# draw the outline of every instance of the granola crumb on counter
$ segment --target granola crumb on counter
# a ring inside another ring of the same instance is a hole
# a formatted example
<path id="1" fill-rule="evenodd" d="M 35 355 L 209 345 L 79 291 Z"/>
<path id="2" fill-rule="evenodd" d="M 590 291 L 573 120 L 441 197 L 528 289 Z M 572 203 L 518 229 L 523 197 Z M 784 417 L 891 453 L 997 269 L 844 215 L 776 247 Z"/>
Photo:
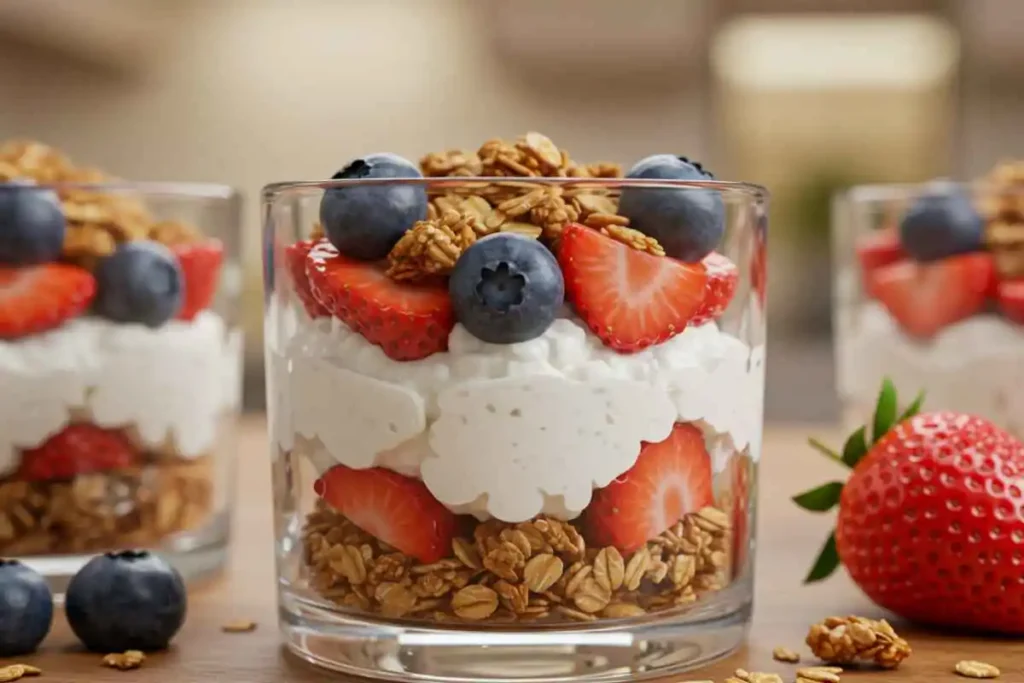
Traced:
<path id="1" fill-rule="evenodd" d="M 255 631 L 257 627 L 257 623 L 252 620 L 241 619 L 230 621 L 222 625 L 222 631 L 226 633 L 249 633 Z"/>
<path id="2" fill-rule="evenodd" d="M 840 667 L 818 666 L 806 667 L 797 670 L 796 675 L 796 679 L 797 683 L 839 683 L 840 679 L 840 675 L 844 670 Z"/>
<path id="3" fill-rule="evenodd" d="M 103 666 L 124 671 L 140 668 L 145 660 L 145 654 L 138 650 L 128 650 L 122 653 L 111 653 L 104 656 L 102 660 Z"/>
<path id="4" fill-rule="evenodd" d="M 734 671 L 733 677 L 727 680 L 736 680 L 745 683 L 784 683 L 779 674 L 767 672 L 749 672 L 741 668 L 739 668 Z"/>
<path id="5" fill-rule="evenodd" d="M 783 646 L 780 646 L 773 649 L 772 655 L 774 660 L 786 663 L 796 663 L 800 661 L 800 655 L 795 651 Z"/>
<path id="6" fill-rule="evenodd" d="M 811 626 L 805 641 L 815 656 L 823 661 L 833 663 L 851 663 L 857 660 L 872 661 L 880 667 L 888 669 L 895 668 L 913 652 L 908 642 L 897 634 L 889 623 L 884 619 L 878 620 L 855 616 L 841 617 L 833 616 Z"/>
<path id="7" fill-rule="evenodd" d="M 30 665 L 22 664 L 12 664 L 6 666 L 0 667 L 0 683 L 11 683 L 24 677 L 35 676 L 40 676 L 42 673 L 42 669 Z"/>
<path id="8" fill-rule="evenodd" d="M 973 660 L 962 660 L 957 662 L 954 669 L 956 673 L 964 677 L 982 679 L 990 679 L 999 677 L 1002 673 L 996 666 L 984 662 Z"/>

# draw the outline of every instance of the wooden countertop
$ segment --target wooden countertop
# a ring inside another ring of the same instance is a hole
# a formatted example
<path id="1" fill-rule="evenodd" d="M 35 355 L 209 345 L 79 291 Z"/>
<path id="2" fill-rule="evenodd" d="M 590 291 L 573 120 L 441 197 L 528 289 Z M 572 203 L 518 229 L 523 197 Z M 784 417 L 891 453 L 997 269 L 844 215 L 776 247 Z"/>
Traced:
<path id="1" fill-rule="evenodd" d="M 99 656 L 80 652 L 61 614 L 56 615 L 53 632 L 36 655 L 18 659 L 44 669 L 44 679 L 85 683 L 116 681 L 187 683 L 206 681 L 221 683 L 267 683 L 338 680 L 339 676 L 315 669 L 284 652 L 277 638 L 268 452 L 262 419 L 248 418 L 241 433 L 240 499 L 234 519 L 235 535 L 230 568 L 223 577 L 195 589 L 190 596 L 189 619 L 169 652 L 151 655 L 141 669 L 125 673 L 101 667 Z M 767 428 L 761 473 L 755 616 L 747 647 L 726 660 L 686 677 L 721 681 L 736 668 L 779 673 L 792 682 L 795 666 L 772 661 L 771 652 L 775 646 L 788 646 L 810 658 L 803 641 L 810 624 L 830 615 L 888 616 L 865 599 L 843 573 L 810 588 L 800 583 L 832 524 L 832 515 L 815 516 L 798 510 L 789 500 L 794 493 L 844 474 L 840 467 L 813 453 L 804 443 L 809 433 L 832 438 L 826 430 L 774 425 Z M 952 670 L 958 659 L 978 659 L 1002 668 L 1002 681 L 1024 681 L 1024 641 L 969 637 L 925 632 L 893 619 L 897 631 L 909 640 L 915 653 L 895 672 L 850 673 L 849 678 L 869 676 L 873 682 L 900 681 L 915 683 L 959 680 Z M 255 633 L 223 634 L 220 626 L 233 619 L 252 619 L 259 624 Z"/>

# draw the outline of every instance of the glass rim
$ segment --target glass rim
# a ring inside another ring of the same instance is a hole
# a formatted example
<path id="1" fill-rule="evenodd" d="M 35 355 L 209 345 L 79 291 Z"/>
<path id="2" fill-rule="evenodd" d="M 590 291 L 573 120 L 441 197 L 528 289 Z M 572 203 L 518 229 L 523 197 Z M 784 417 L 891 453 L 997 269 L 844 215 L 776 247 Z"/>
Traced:
<path id="1" fill-rule="evenodd" d="M 134 181 L 122 180 L 98 182 L 65 182 L 41 183 L 16 180 L 12 181 L 0 181 L 0 190 L 11 188 L 49 190 L 57 191 L 68 190 L 90 191 L 100 193 L 134 193 L 152 196 L 201 199 L 216 199 L 231 200 L 241 196 L 241 190 L 224 184 L 197 182 L 171 181 Z"/>
<path id="2" fill-rule="evenodd" d="M 935 179 L 931 181 L 899 183 L 881 183 L 854 185 L 838 191 L 835 196 L 857 202 L 876 202 L 898 200 L 923 194 L 930 189 L 952 188 L 971 193 L 997 193 L 1004 196 L 1024 195 L 1024 185 L 1010 184 L 999 184 L 989 180 L 959 181 L 948 179 Z"/>
<path id="3" fill-rule="evenodd" d="M 509 176 L 441 176 L 437 177 L 396 178 L 361 178 L 274 182 L 264 186 L 259 194 L 265 203 L 283 195 L 311 193 L 315 191 L 360 186 L 388 185 L 434 187 L 439 188 L 447 187 L 457 188 L 472 184 L 507 184 L 511 187 L 547 186 L 592 187 L 606 189 L 639 187 L 653 189 L 680 189 L 685 188 L 714 190 L 724 195 L 734 195 L 767 202 L 771 193 L 764 187 L 753 183 L 733 181 L 707 180 L 681 180 L 614 178 L 533 177 Z"/>

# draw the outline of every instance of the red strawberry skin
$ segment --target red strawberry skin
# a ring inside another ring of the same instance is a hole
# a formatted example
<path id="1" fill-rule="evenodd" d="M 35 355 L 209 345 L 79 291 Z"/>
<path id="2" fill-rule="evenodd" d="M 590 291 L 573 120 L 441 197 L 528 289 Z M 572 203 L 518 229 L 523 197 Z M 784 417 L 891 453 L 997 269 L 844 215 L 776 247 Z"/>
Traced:
<path id="1" fill-rule="evenodd" d="M 96 283 L 91 273 L 86 270 L 70 265 L 52 263 L 41 265 L 17 268 L 0 268 L 0 339 L 14 339 L 50 330 L 85 312 L 96 294 Z"/>
<path id="2" fill-rule="evenodd" d="M 1008 280 L 999 283 L 997 298 L 999 307 L 1002 313 L 1009 319 L 1017 323 L 1024 325 L 1024 279 Z"/>
<path id="3" fill-rule="evenodd" d="M 72 478 L 79 475 L 125 468 L 134 464 L 137 456 L 136 450 L 128 438 L 121 431 L 106 429 L 88 423 L 71 424 L 39 446 L 22 452 L 21 464 L 17 476 L 20 480 L 35 481 L 46 481 Z"/>
<path id="4" fill-rule="evenodd" d="M 363 531 L 424 563 L 437 562 L 450 554 L 456 527 L 456 516 L 434 498 L 422 482 L 382 468 L 356 470 L 337 464 L 313 484 L 316 493 Z"/>
<path id="5" fill-rule="evenodd" d="M 284 264 L 289 275 L 295 292 L 309 316 L 314 318 L 331 315 L 329 311 L 317 301 L 312 292 L 306 272 L 308 254 L 317 242 L 316 240 L 304 240 L 286 247 L 283 252 Z"/>
<path id="6" fill-rule="evenodd" d="M 597 546 L 613 545 L 622 552 L 633 552 L 669 528 L 687 514 L 713 504 L 712 467 L 701 430 L 692 424 L 677 423 L 668 438 L 660 442 L 643 444 L 636 462 L 632 468 L 605 487 L 596 491 L 584 517 L 587 540 Z"/>
<path id="7" fill-rule="evenodd" d="M 886 229 L 877 231 L 861 238 L 856 245 L 856 252 L 863 274 L 867 276 L 876 269 L 904 260 L 908 258 L 901 245 L 897 230 Z"/>
<path id="8" fill-rule="evenodd" d="M 312 248 L 307 257 L 307 273 L 312 291 L 317 301 L 334 315 L 371 342 L 379 346 L 392 359 L 402 361 L 418 360 L 447 349 L 448 337 L 455 323 L 453 310 L 447 288 L 443 283 L 416 284 L 400 283 L 388 278 L 378 265 L 352 260 L 340 255 L 334 246 L 324 239 Z"/>
<path id="9" fill-rule="evenodd" d="M 701 307 L 708 276 L 702 263 L 689 264 L 662 256 L 656 256 L 637 250 L 579 224 L 568 224 L 561 235 L 558 257 L 565 281 L 566 297 L 591 330 L 606 346 L 623 353 L 635 352 L 667 340 L 683 331 Z"/>
<path id="10" fill-rule="evenodd" d="M 838 554 L 852 578 L 874 602 L 905 617 L 927 623 L 1024 634 L 1024 585 L 1018 560 L 1024 531 L 1024 445 L 985 419 L 950 412 L 922 413 L 889 430 L 857 465 L 841 494 L 836 539 Z"/>
<path id="11" fill-rule="evenodd" d="M 995 276 L 994 264 L 990 254 L 976 253 L 953 257 L 930 263 L 919 263 L 904 261 L 876 269 L 870 273 L 868 289 L 887 309 L 903 330 L 913 337 L 930 338 L 945 327 L 975 314 L 984 307 Z"/>
<path id="12" fill-rule="evenodd" d="M 183 301 L 176 319 L 189 321 L 194 319 L 197 314 L 209 308 L 217 292 L 224 255 L 224 245 L 218 240 L 204 240 L 199 242 L 193 242 L 174 245 L 171 250 L 177 257 L 182 270 L 184 282 Z"/>
<path id="13" fill-rule="evenodd" d="M 706 270 L 707 282 L 703 301 L 690 321 L 689 325 L 697 325 L 719 318 L 729 305 L 736 291 L 738 280 L 738 269 L 732 261 L 717 252 L 713 252 L 701 261 Z"/>

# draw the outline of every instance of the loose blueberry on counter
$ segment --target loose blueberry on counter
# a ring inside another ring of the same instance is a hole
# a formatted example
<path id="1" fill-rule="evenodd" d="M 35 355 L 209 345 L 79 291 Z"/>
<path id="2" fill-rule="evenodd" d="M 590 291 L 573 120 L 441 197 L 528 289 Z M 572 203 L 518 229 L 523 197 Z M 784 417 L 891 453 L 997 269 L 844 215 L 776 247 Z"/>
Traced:
<path id="1" fill-rule="evenodd" d="M 88 649 L 99 652 L 121 652 L 131 649 L 147 651 L 164 649 L 183 624 L 186 612 L 187 597 L 185 586 L 179 573 L 161 558 L 146 551 L 123 551 L 96 556 L 79 570 L 68 585 L 65 598 L 65 611 L 69 624 L 76 635 Z"/>
<path id="2" fill-rule="evenodd" d="M 620 201 L 619 212 L 630 219 L 630 227 L 658 240 L 668 256 L 687 262 L 698 262 L 716 248 L 724 235 L 725 215 L 724 204 L 718 191 L 689 188 L 654 188 L 628 187 L 623 189 Z M 627 178 L 642 179 L 700 181 L 714 180 L 714 176 L 686 158 L 665 154 L 659 154 L 642 159 L 626 174 Z"/>
<path id="3" fill-rule="evenodd" d="M 357 185 L 326 190 L 320 203 L 320 219 L 329 240 L 343 255 L 360 260 L 370 261 L 384 258 L 399 239 L 417 221 L 425 219 L 427 214 L 427 195 L 423 186 L 383 185 Z M 334 175 L 333 179 L 420 178 L 422 174 L 412 162 L 393 154 L 379 153 L 355 160 Z"/>
<path id="4" fill-rule="evenodd" d="M 52 597 L 47 581 L 34 570 L 15 560 L 0 559 L 0 658 L 18 656 L 33 652 L 46 636 L 51 627 L 53 610 Z"/>
<path id="5" fill-rule="evenodd" d="M 904 250 L 914 259 L 921 262 L 933 261 L 952 256 L 982 250 L 984 237 L 984 221 L 968 196 L 952 184 L 938 183 L 931 188 L 913 204 L 904 216 L 900 225 L 900 240 Z"/>
<path id="6" fill-rule="evenodd" d="M 497 233 L 477 241 L 460 256 L 449 279 L 449 290 L 456 318 L 472 334 L 485 342 L 503 344 L 522 342 L 540 336 L 553 322 L 564 299 L 564 280 L 557 261 L 548 249 L 538 241 L 510 233 Z"/>
<path id="7" fill-rule="evenodd" d="M 183 276 L 178 261 L 170 251 L 162 245 L 152 241 L 139 241 L 122 244 L 115 253 L 100 262 L 95 272 L 98 292 L 94 304 L 95 310 L 99 315 L 118 322 L 129 323 L 139 323 L 156 328 L 175 317 L 181 305 L 183 296 Z"/>
<path id="8" fill-rule="evenodd" d="M 32 265 L 56 260 L 62 252 L 66 223 L 56 192 L 27 185 L 13 183 L 0 185 L 0 264 L 15 265 Z"/>

